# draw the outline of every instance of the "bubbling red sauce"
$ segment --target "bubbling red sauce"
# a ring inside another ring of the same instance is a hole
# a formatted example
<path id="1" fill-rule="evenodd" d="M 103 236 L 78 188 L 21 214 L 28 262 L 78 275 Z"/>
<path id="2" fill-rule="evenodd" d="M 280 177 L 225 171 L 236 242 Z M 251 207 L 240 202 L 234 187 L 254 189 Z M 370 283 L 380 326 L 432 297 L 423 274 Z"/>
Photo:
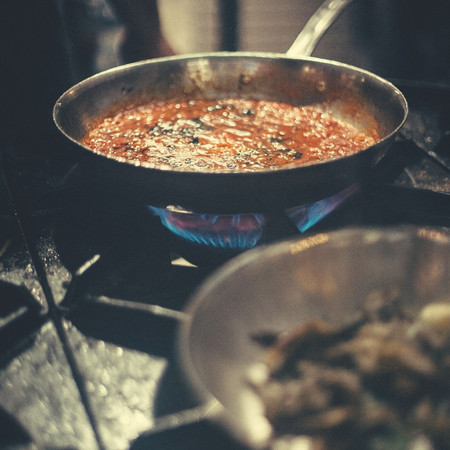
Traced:
<path id="1" fill-rule="evenodd" d="M 82 143 L 96 152 L 123 159 L 143 166 L 167 170 L 213 172 L 257 171 L 332 159 L 357 152 L 376 143 L 379 139 L 375 131 L 370 134 L 362 133 L 351 126 L 341 122 L 328 113 L 316 106 L 295 106 L 281 102 L 235 98 L 177 101 L 157 101 L 142 105 L 130 106 L 106 117 L 94 124 L 83 139 Z"/>

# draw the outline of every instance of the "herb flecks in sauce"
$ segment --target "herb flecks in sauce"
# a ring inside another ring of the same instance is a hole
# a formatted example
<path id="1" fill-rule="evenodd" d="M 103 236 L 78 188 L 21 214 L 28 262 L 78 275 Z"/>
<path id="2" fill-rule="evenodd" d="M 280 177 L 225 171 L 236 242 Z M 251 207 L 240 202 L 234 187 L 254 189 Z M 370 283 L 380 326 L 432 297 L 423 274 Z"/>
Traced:
<path id="1" fill-rule="evenodd" d="M 331 159 L 350 154 L 372 145 L 378 140 L 378 136 L 365 134 L 337 120 L 317 107 L 309 106 L 295 106 L 279 102 L 233 98 L 216 100 L 197 100 L 164 102 L 160 101 L 138 106 L 131 106 L 105 118 L 94 125 L 83 138 L 83 144 L 97 152 L 139 163 L 149 167 L 170 170 L 183 170 L 205 172 L 256 171 L 288 165 L 296 165 Z"/>

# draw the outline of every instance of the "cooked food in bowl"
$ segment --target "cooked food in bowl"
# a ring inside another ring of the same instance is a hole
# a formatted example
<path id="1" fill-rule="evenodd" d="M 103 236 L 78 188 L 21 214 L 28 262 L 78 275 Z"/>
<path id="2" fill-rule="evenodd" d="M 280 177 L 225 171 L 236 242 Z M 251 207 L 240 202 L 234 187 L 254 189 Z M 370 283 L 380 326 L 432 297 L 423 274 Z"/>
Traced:
<path id="1" fill-rule="evenodd" d="M 319 318 L 309 320 L 271 345 L 264 365 L 255 365 L 257 376 L 253 384 L 264 404 L 265 411 L 276 437 L 289 436 L 286 440 L 294 443 L 297 437 L 307 435 L 313 438 L 315 447 L 321 449 L 408 448 L 407 443 L 415 439 L 428 443 L 425 448 L 447 448 L 450 441 L 450 302 L 437 302 L 426 305 L 416 314 L 412 314 L 398 300 L 397 291 L 375 291 L 370 295 L 359 312 L 350 320 L 337 325 Z"/>
<path id="2" fill-rule="evenodd" d="M 305 163 L 332 159 L 351 154 L 375 144 L 380 139 L 376 131 L 362 132 L 339 120 L 321 106 L 294 106 L 284 102 L 234 98 L 180 101 L 157 101 L 137 106 L 130 106 L 115 112 L 100 120 L 88 131 L 83 140 L 83 144 L 97 152 L 134 162 L 150 167 L 173 170 L 206 172 L 231 171 L 256 171 L 288 165 L 300 165 Z"/>
<path id="3" fill-rule="evenodd" d="M 374 448 L 432 449 L 430 440 L 448 439 L 449 398 L 449 339 L 448 334 L 450 279 L 450 234 L 444 230 L 410 227 L 392 228 L 355 228 L 315 234 L 247 251 L 223 266 L 201 286 L 186 309 L 187 316 L 181 325 L 178 344 L 182 368 L 197 398 L 206 405 L 208 416 L 227 430 L 240 442 L 251 448 L 290 448 L 315 449 L 312 435 L 326 443 L 342 431 L 348 442 L 360 443 L 359 437 L 375 436 L 374 429 L 384 429 L 389 438 L 396 438 L 396 446 L 386 441 Z M 284 433 L 296 433 L 295 446 L 283 447 L 288 439 Z M 412 433 L 413 442 L 405 442 L 403 433 L 396 433 L 403 428 Z M 264 366 L 271 345 L 269 369 Z M 292 395 L 284 395 L 288 386 L 293 390 Z M 327 447 L 337 449 L 337 440 Z M 352 448 L 371 448 L 360 445 Z M 420 443 L 422 447 L 408 445 Z"/>

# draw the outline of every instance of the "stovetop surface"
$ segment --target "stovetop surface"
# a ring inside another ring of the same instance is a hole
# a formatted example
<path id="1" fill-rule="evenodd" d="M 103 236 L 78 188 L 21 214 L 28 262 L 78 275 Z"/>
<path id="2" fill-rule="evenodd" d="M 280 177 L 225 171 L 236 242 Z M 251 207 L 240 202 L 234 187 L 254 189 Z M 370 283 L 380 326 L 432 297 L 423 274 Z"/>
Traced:
<path id="1" fill-rule="evenodd" d="M 177 366 L 176 343 L 177 328 L 184 315 L 183 310 L 193 292 L 216 267 L 207 263 L 194 265 L 186 263 L 172 236 L 144 206 L 136 206 L 124 199 L 105 198 L 85 183 L 77 160 L 64 150 L 65 143 L 52 132 L 35 143 L 31 138 L 4 143 L 0 193 L 0 446 L 19 448 L 72 448 L 97 449 L 240 448 L 238 444 L 199 416 L 201 407 L 191 395 Z M 410 104 L 411 112 L 406 125 L 373 179 L 344 204 L 306 233 L 311 233 L 351 226 L 384 226 L 409 224 L 450 230 L 450 89 L 443 87 L 402 82 L 401 86 Z"/>

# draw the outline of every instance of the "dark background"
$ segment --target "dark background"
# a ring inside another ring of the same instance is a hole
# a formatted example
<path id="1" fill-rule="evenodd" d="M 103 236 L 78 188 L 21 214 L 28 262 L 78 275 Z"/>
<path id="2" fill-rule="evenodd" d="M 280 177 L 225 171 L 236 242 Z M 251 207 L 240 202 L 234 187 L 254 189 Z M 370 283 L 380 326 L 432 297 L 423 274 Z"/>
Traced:
<path id="1" fill-rule="evenodd" d="M 3 1 L 0 7 L 1 25 L 2 107 L 1 135 L 3 139 L 26 134 L 45 135 L 54 131 L 51 115 L 53 104 L 61 93 L 77 81 L 91 74 L 96 70 L 93 58 L 96 37 L 104 25 L 104 18 L 95 17 L 82 0 L 50 1 Z M 346 10 L 319 44 L 313 56 L 330 58 L 360 66 L 389 79 L 410 79 L 446 83 L 450 82 L 450 16 L 447 0 L 431 0 L 427 2 L 412 0 L 357 0 Z M 223 30 L 225 36 L 231 36 L 229 41 L 224 40 L 222 46 L 231 45 L 239 49 L 239 24 L 235 17 L 240 1 L 230 1 L 223 4 L 235 8 L 223 16 L 230 27 Z M 69 50 L 77 46 L 76 57 L 69 58 Z"/>

